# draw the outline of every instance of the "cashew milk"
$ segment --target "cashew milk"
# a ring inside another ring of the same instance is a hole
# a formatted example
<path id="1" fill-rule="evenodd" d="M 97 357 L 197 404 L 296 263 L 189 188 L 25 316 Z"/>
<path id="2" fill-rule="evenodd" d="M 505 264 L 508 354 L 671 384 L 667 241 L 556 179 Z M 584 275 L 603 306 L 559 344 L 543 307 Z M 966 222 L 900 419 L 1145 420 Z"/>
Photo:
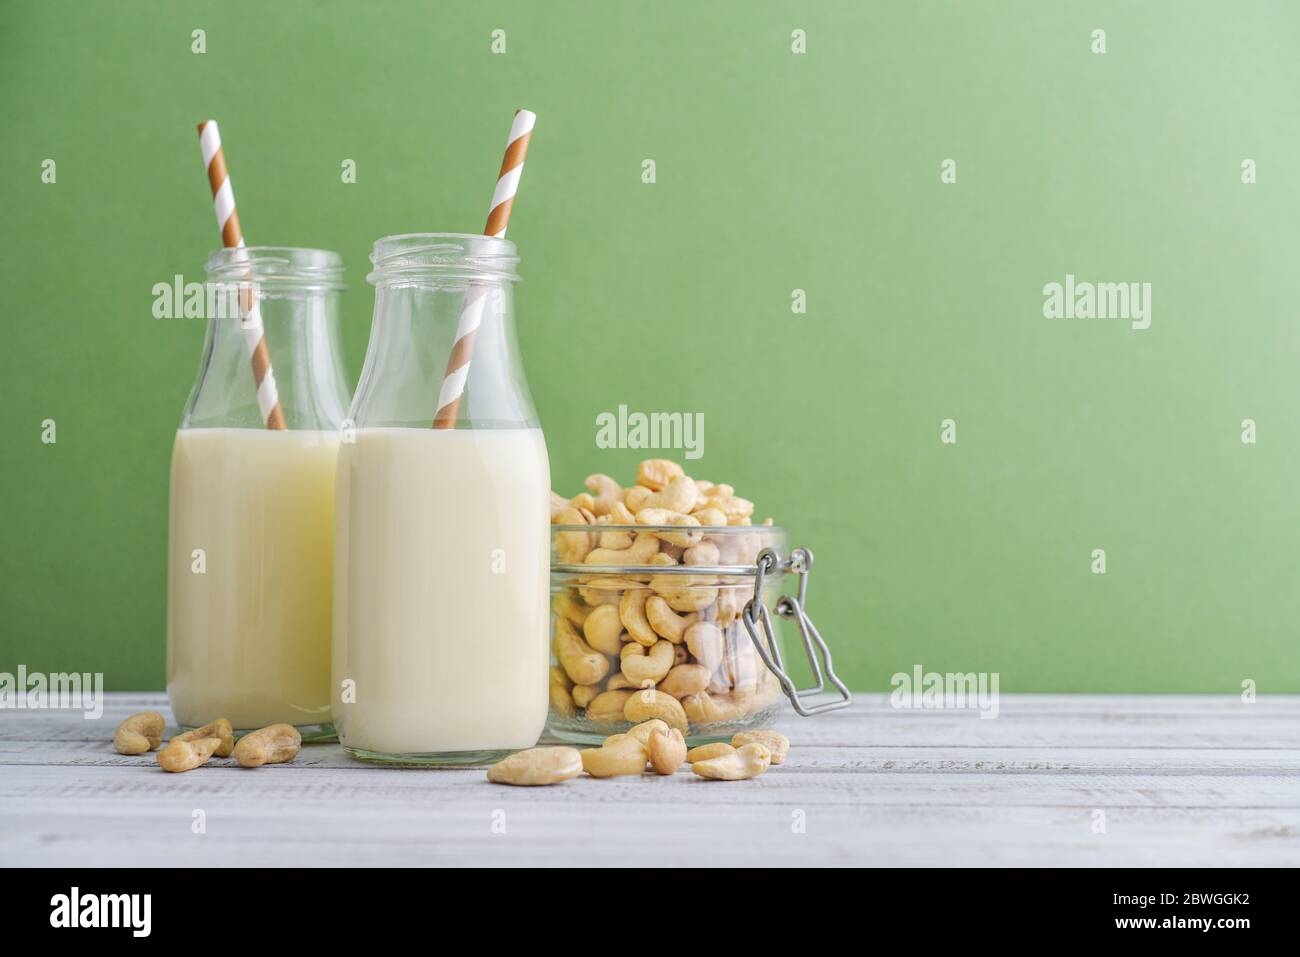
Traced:
<path id="1" fill-rule="evenodd" d="M 534 428 L 454 430 L 423 428 L 363 428 L 341 446 L 338 472 L 333 667 L 334 723 L 346 748 L 390 755 L 491 751 L 532 747 L 543 730 L 547 711 L 549 532 L 549 463 L 541 431 Z"/>
<path id="2" fill-rule="evenodd" d="M 329 724 L 334 482 L 339 438 L 337 432 L 224 428 L 181 430 L 175 438 L 171 474 L 167 683 L 177 722 L 192 727 L 225 716 L 236 729 L 253 729 L 280 722 L 303 726 Z"/>

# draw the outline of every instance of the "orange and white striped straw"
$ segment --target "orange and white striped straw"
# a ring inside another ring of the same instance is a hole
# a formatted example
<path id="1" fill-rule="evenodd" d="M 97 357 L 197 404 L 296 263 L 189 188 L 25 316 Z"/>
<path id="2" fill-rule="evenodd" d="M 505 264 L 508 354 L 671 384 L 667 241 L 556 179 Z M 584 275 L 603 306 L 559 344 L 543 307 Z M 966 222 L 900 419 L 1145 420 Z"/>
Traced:
<path id="1" fill-rule="evenodd" d="M 441 388 L 433 428 L 450 429 L 455 427 L 459 403 L 464 391 L 470 367 L 476 334 L 481 322 L 484 307 L 491 289 L 487 284 L 475 283 L 470 286 L 459 318 L 456 336 Z M 504 238 L 536 117 L 531 111 L 517 110 L 513 121 L 485 227 L 484 234 L 496 238 Z"/>
<path id="2" fill-rule="evenodd" d="M 264 331 L 260 308 L 255 296 L 241 294 L 241 330 L 250 355 L 260 413 L 267 429 L 282 430 L 287 428 L 281 407 Z M 235 204 L 233 192 L 224 158 L 218 126 L 214 119 L 197 124 L 203 159 L 210 183 L 216 216 L 224 248 L 240 248 L 245 245 Z"/>

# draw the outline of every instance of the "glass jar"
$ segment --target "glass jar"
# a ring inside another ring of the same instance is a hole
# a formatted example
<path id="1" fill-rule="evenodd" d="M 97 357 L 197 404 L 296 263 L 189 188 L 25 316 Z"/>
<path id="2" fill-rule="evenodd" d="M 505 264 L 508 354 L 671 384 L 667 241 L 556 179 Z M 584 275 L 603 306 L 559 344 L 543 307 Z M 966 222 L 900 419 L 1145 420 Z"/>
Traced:
<path id="1" fill-rule="evenodd" d="M 171 468 L 169 526 L 167 684 L 173 714 L 183 728 L 193 728 L 224 716 L 240 733 L 280 722 L 296 725 L 307 739 L 331 738 L 329 680 L 334 482 L 340 428 L 349 402 L 339 346 L 339 297 L 343 265 L 339 255 L 330 251 L 273 247 L 239 247 L 215 251 L 208 260 L 208 326 L 199 372 L 174 441 Z M 278 396 L 278 415 L 269 415 L 272 388 L 255 384 L 252 347 L 260 339 L 263 332 Z"/>
<path id="2" fill-rule="evenodd" d="M 806 613 L 807 583 L 813 555 L 806 549 L 788 550 L 785 529 L 769 526 L 661 526 L 604 524 L 552 526 L 552 654 L 549 731 L 563 740 L 592 744 L 654 716 L 683 727 L 689 745 L 728 739 L 737 732 L 769 727 L 788 699 L 797 713 L 807 716 L 846 706 L 852 697 L 833 669 L 830 651 Z M 772 613 L 794 622 L 815 683 L 800 690 L 786 671 L 782 636 Z M 704 541 L 717 547 L 717 565 L 681 564 L 677 556 Z M 615 564 L 613 549 L 596 545 L 612 540 L 626 543 L 626 563 Z"/>
<path id="3" fill-rule="evenodd" d="M 368 351 L 350 416 L 356 428 L 341 447 L 338 476 L 333 661 L 334 721 L 346 751 L 357 758 L 398 764 L 447 765 L 484 763 L 535 744 L 544 728 L 547 709 L 549 466 L 546 446 L 526 383 L 515 337 L 512 286 L 517 279 L 515 245 L 503 239 L 459 234 L 414 234 L 380 239 L 372 252 L 375 310 Z M 454 428 L 432 428 L 463 309 L 476 296 L 486 297 Z"/>

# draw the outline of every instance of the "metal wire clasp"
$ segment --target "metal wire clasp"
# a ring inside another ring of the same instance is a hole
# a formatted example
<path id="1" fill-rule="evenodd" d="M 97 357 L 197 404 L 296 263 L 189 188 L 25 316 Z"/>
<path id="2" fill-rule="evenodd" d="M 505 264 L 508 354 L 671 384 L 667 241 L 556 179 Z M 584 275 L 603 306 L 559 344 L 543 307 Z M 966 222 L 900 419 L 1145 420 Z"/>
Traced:
<path id="1" fill-rule="evenodd" d="M 757 557 L 754 596 L 742 610 L 742 619 L 756 649 L 767 668 L 776 676 L 785 694 L 799 715 L 808 716 L 842 708 L 851 703 L 851 693 L 833 671 L 831 652 L 806 612 L 807 588 L 814 557 L 809 549 L 801 548 L 792 549 L 790 558 L 784 562 L 772 548 L 764 548 Z M 799 690 L 785 670 L 770 612 L 763 600 L 763 588 L 766 575 L 775 571 L 794 573 L 798 578 L 797 596 L 782 595 L 775 604 L 774 610 L 784 618 L 794 619 L 816 682 L 814 686 Z M 827 679 L 838 690 L 839 698 L 813 704 L 807 704 L 801 699 L 824 692 Z M 764 638 L 760 638 L 757 626 L 757 618 L 761 618 Z"/>

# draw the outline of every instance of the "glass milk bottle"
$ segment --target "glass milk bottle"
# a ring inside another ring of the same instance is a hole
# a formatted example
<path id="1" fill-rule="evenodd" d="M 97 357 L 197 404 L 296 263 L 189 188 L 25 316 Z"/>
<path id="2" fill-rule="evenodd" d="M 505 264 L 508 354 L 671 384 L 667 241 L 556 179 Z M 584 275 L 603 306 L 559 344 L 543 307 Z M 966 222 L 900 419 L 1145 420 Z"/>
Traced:
<path id="1" fill-rule="evenodd" d="M 225 716 L 238 732 L 282 722 L 297 726 L 307 739 L 331 737 L 329 677 L 331 621 L 334 483 L 341 424 L 350 403 L 339 348 L 338 307 L 343 262 L 335 252 L 266 246 L 216 250 L 208 260 L 208 327 L 199 373 L 173 445 L 170 494 L 167 686 L 174 715 L 181 726 L 194 727 Z M 254 352 L 259 316 L 272 374 L 266 377 Z"/>
<path id="2" fill-rule="evenodd" d="M 536 744 L 547 714 L 549 461 L 521 364 L 514 331 L 512 285 L 517 280 L 515 245 L 503 239 L 459 234 L 417 234 L 381 238 L 372 252 L 375 310 L 368 351 L 342 446 L 337 481 L 335 599 L 333 666 L 334 722 L 345 750 L 358 758 L 408 764 L 471 764 Z M 435 416 L 457 385 L 443 382 L 465 306 L 477 296 L 484 302 L 457 414 L 433 427 Z"/>

